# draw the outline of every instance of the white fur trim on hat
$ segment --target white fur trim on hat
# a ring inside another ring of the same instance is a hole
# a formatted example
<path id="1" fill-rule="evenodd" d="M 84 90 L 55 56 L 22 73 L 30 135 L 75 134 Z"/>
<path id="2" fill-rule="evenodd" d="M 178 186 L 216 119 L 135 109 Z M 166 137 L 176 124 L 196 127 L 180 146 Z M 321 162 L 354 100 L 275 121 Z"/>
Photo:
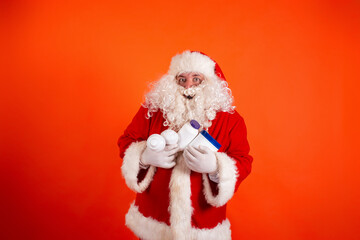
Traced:
<path id="1" fill-rule="evenodd" d="M 153 165 L 149 167 L 146 174 L 144 178 L 141 182 L 138 182 L 138 174 L 140 170 L 140 158 L 142 154 L 146 147 L 146 141 L 142 141 L 140 142 L 135 142 L 130 145 L 125 152 L 121 169 L 124 178 L 128 187 L 136 192 L 140 193 L 144 191 L 149 185 L 153 178 L 156 169 Z"/>
<path id="2" fill-rule="evenodd" d="M 198 52 L 192 52 L 188 50 L 180 54 L 178 54 L 172 58 L 172 59 L 168 73 L 170 75 L 176 76 L 177 75 L 184 72 L 195 72 L 204 74 L 206 78 L 207 77 L 212 78 L 216 76 L 215 73 L 215 62 L 212 60 L 207 56 Z"/>
<path id="3" fill-rule="evenodd" d="M 128 212 L 126 215 L 126 226 L 132 230 L 134 234 L 142 239 L 147 240 L 179 240 L 178 236 L 173 236 L 171 228 L 166 224 L 158 221 L 150 217 L 146 217 L 140 213 L 138 207 L 132 203 Z M 230 222 L 226 219 L 215 227 L 211 229 L 204 229 L 194 228 L 190 226 L 184 234 L 183 236 L 179 236 L 180 239 L 193 240 L 230 240 L 231 238 Z"/>
<path id="4" fill-rule="evenodd" d="M 219 152 L 215 152 L 217 158 L 219 169 L 219 175 L 218 192 L 217 197 L 213 195 L 207 174 L 203 174 L 204 194 L 207 202 L 213 206 L 218 207 L 225 205 L 232 197 L 234 193 L 235 189 L 235 185 L 237 180 L 238 174 L 236 165 L 235 161 L 231 158 L 225 153 Z"/>

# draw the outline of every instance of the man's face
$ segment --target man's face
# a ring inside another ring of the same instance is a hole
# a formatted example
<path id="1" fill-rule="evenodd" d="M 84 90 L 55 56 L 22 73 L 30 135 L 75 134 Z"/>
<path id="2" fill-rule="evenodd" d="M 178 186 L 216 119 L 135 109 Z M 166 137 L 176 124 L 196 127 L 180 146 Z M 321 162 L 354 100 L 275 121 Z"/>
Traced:
<path id="1" fill-rule="evenodd" d="M 183 73 L 176 76 L 177 83 L 181 86 L 187 89 L 192 87 L 194 86 L 198 86 L 204 79 L 204 75 L 200 73 L 196 73 L 190 72 L 188 73 Z"/>

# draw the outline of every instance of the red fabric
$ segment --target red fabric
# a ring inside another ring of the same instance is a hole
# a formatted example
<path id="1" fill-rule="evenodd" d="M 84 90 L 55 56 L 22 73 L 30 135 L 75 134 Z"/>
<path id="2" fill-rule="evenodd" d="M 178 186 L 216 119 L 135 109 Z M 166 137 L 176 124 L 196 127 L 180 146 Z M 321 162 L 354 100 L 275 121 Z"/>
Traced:
<path id="1" fill-rule="evenodd" d="M 217 113 L 216 117 L 212 122 L 212 126 L 207 131 L 222 145 L 218 152 L 225 152 L 230 157 L 236 160 L 236 165 L 239 175 L 235 189 L 237 189 L 241 181 L 247 177 L 251 170 L 252 157 L 249 154 L 249 145 L 246 136 L 246 127 L 243 119 L 236 111 L 233 114 L 222 112 Z M 139 210 L 144 216 L 153 218 L 169 225 L 169 220 L 170 216 L 168 211 L 169 201 L 169 185 L 172 169 L 166 169 L 158 168 L 150 185 L 143 193 L 138 193 L 136 197 L 135 205 L 139 206 Z M 213 228 L 220 222 L 226 219 L 226 205 L 216 208 L 208 204 L 203 193 L 203 187 L 202 176 L 200 173 L 192 172 L 190 177 L 191 183 L 191 199 L 194 210 L 192 217 L 192 226 L 199 228 Z M 134 142 L 146 140 L 150 135 L 155 133 L 159 134 L 168 128 L 163 126 L 164 119 L 161 112 L 155 112 L 151 118 L 146 120 L 147 108 L 141 107 L 129 126 L 127 128 L 124 133 L 119 139 L 118 143 L 120 150 L 120 156 L 124 158 L 124 153 L 130 144 Z"/>

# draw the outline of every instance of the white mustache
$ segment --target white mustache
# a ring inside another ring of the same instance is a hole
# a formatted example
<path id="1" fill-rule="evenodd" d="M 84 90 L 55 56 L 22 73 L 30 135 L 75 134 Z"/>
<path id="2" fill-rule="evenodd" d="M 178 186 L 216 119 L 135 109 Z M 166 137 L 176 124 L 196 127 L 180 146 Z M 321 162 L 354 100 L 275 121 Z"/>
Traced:
<path id="1" fill-rule="evenodd" d="M 187 88 L 189 89 L 185 89 L 183 92 L 183 94 L 187 97 L 194 97 L 196 93 L 196 90 L 192 88 Z"/>
<path id="2" fill-rule="evenodd" d="M 195 86 L 197 87 L 193 87 L 186 89 L 185 88 L 182 92 L 184 96 L 191 99 L 192 98 L 200 91 L 203 89 L 203 86 Z"/>

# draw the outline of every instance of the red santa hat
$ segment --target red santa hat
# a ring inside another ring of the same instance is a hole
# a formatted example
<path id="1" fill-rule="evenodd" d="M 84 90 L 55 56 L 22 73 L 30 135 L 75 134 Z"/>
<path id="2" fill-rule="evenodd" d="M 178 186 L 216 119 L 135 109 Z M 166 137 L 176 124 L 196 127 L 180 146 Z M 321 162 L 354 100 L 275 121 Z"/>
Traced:
<path id="1" fill-rule="evenodd" d="M 217 77 L 222 80 L 227 81 L 226 80 L 219 66 L 215 61 L 205 54 L 201 52 L 187 50 L 182 53 L 176 55 L 172 58 L 168 73 L 170 75 L 176 76 L 179 74 L 186 72 L 194 72 L 203 74 L 207 78 L 212 78 Z"/>

